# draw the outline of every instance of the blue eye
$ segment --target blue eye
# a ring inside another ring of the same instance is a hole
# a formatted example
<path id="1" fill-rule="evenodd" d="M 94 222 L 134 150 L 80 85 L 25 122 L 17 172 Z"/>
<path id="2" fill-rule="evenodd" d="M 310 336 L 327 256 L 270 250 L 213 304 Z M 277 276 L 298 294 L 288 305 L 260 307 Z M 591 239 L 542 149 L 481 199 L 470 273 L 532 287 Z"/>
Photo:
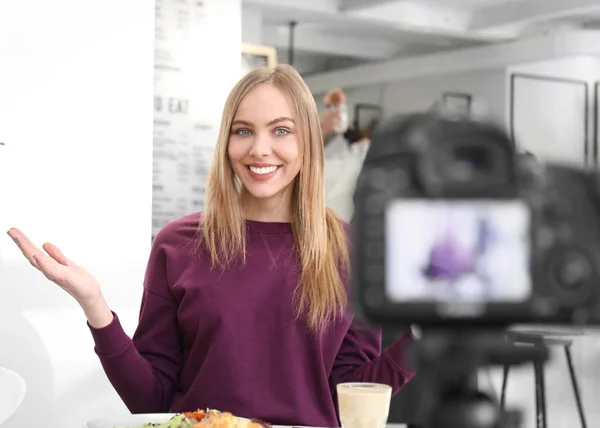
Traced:
<path id="1" fill-rule="evenodd" d="M 252 133 L 249 130 L 245 129 L 242 129 L 235 131 L 235 134 L 241 136 L 248 136 Z"/>
<path id="2" fill-rule="evenodd" d="M 280 136 L 284 136 L 290 133 L 289 132 L 289 131 L 285 129 L 279 128 L 275 130 L 276 135 Z"/>

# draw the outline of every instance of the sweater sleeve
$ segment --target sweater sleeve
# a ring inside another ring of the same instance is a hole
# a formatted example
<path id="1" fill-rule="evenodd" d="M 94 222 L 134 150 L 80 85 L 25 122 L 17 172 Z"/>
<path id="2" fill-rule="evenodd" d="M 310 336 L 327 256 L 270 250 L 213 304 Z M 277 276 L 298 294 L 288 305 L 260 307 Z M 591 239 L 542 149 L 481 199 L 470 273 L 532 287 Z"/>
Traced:
<path id="1" fill-rule="evenodd" d="M 146 271 L 138 326 L 132 340 L 124 331 L 116 314 L 109 325 L 98 330 L 89 325 L 95 344 L 95 351 L 109 380 L 125 404 L 132 413 L 153 413 L 168 412 L 175 392 L 182 359 L 180 336 L 177 319 L 177 304 L 168 287 L 166 257 L 164 246 L 165 234 L 164 229 L 155 237 Z"/>
<path id="2" fill-rule="evenodd" d="M 406 333 L 381 353 L 382 334 L 381 329 L 353 323 L 347 333 L 338 352 L 332 371 L 332 379 L 334 387 L 339 383 L 350 382 L 369 382 L 391 385 L 393 394 L 397 393 L 415 374 L 415 370 L 410 365 L 407 358 L 407 352 L 414 340 L 412 333 Z"/>

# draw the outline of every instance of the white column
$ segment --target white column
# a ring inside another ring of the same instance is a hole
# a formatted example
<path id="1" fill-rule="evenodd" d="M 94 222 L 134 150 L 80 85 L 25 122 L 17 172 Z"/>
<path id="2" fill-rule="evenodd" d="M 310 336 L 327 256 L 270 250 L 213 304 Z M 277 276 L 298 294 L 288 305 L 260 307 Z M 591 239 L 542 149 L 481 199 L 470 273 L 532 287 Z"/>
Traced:
<path id="1" fill-rule="evenodd" d="M 126 410 L 108 383 L 97 360 L 83 314 L 73 299 L 34 270 L 24 259 L 5 233 L 10 226 L 19 227 L 40 245 L 47 241 L 55 242 L 67 256 L 89 269 L 99 280 L 109 301 L 121 314 L 130 332 L 134 326 L 141 289 L 141 281 L 150 245 L 152 160 L 152 121 L 154 4 L 145 0 L 107 0 L 101 3 L 86 3 L 75 0 L 34 0 L 27 2 L 0 2 L 0 139 L 6 144 L 0 158 L 0 364 L 14 369 L 26 379 L 28 390 L 25 400 L 18 413 L 2 427 L 19 428 L 31 424 L 31 414 L 44 415 L 48 427 L 79 427 L 89 417 Z"/>

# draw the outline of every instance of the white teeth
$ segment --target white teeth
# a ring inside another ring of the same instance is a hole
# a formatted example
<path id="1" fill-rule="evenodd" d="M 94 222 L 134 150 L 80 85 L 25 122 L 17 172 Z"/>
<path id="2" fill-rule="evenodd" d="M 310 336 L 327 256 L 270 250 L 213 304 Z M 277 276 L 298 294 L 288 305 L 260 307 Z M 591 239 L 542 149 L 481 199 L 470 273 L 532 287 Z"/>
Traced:
<path id="1" fill-rule="evenodd" d="M 253 173 L 258 174 L 267 174 L 273 172 L 278 168 L 277 166 L 261 167 L 256 167 L 250 166 L 249 168 Z"/>

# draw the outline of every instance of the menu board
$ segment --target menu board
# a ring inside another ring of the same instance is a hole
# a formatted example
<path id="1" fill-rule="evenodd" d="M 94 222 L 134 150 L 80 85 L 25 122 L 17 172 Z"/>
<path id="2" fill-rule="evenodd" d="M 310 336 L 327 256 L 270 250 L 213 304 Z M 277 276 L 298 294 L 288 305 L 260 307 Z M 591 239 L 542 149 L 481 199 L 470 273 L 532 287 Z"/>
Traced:
<path id="1" fill-rule="evenodd" d="M 229 18 L 223 14 L 224 3 L 234 3 L 227 0 L 156 0 L 156 10 L 153 166 L 152 237 L 169 222 L 184 215 L 202 210 L 204 206 L 204 190 L 216 140 L 218 123 L 215 119 L 214 112 L 224 95 L 214 89 L 218 71 L 217 64 L 202 62 L 214 55 L 215 45 L 210 36 L 220 22 Z M 230 55 L 240 55 L 233 50 Z"/>

